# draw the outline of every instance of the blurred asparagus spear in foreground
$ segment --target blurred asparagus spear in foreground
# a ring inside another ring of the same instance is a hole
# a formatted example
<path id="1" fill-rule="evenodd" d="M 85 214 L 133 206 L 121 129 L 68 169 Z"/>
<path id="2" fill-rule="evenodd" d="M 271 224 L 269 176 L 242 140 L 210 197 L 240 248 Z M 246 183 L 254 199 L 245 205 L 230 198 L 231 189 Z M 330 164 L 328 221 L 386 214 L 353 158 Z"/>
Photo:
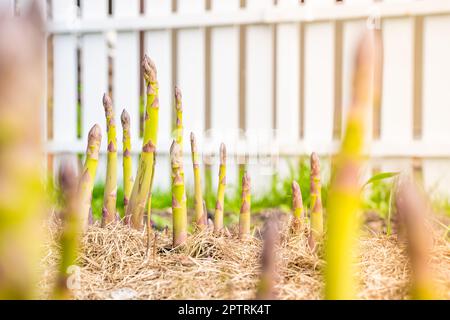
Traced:
<path id="1" fill-rule="evenodd" d="M 187 238 L 187 215 L 186 198 L 184 181 L 183 158 L 181 148 L 176 141 L 173 141 L 170 151 L 170 154 L 172 166 L 172 203 L 173 225 L 173 247 L 177 247 L 185 242 Z"/>
<path id="2" fill-rule="evenodd" d="M 430 233 L 426 228 L 426 217 L 430 210 L 430 208 L 423 194 L 412 180 L 406 177 L 402 177 L 399 184 L 395 199 L 400 226 L 400 230 L 405 233 L 408 246 L 408 251 L 412 269 L 412 290 L 411 294 L 412 298 L 421 300 L 438 298 L 435 293 L 433 282 L 432 271 L 428 263 L 431 253 L 432 239 Z"/>
<path id="3" fill-rule="evenodd" d="M 101 130 L 99 125 L 95 124 L 88 133 L 88 143 L 86 153 L 86 158 L 79 184 L 79 194 L 80 208 L 81 224 L 84 231 L 87 227 L 89 222 L 89 218 L 92 217 L 92 211 L 91 207 L 92 195 L 98 163 L 99 155 L 99 150 L 101 142 Z"/>
<path id="4" fill-rule="evenodd" d="M 242 178 L 242 188 L 241 205 L 239 219 L 239 237 L 242 239 L 248 238 L 250 235 L 251 213 L 251 197 L 250 182 L 250 178 L 247 172 L 245 172 Z"/>
<path id="5" fill-rule="evenodd" d="M 359 174 L 363 164 L 363 151 L 365 139 L 367 116 L 376 100 L 379 99 L 379 76 L 381 68 L 381 45 L 378 31 L 372 30 L 366 33 L 363 39 L 359 44 L 356 55 L 355 71 L 353 81 L 353 96 L 352 103 L 348 111 L 347 124 L 340 150 L 335 160 L 328 197 L 327 218 L 327 235 L 325 253 L 327 263 L 325 270 L 325 298 L 330 299 L 352 299 L 356 298 L 355 260 L 359 222 L 360 198 Z"/>
<path id="6" fill-rule="evenodd" d="M 226 181 L 226 149 L 224 143 L 221 143 L 220 150 L 220 157 L 219 178 L 217 196 L 214 219 L 214 232 L 219 233 L 223 230 L 223 223 L 224 201 Z"/>
<path id="7" fill-rule="evenodd" d="M 63 162 L 59 171 L 59 184 L 63 197 L 62 226 L 62 231 L 60 240 L 61 248 L 61 260 L 59 266 L 59 270 L 53 295 L 53 299 L 68 299 L 72 298 L 71 290 L 68 286 L 68 280 L 71 270 L 76 263 L 79 245 L 81 231 L 79 205 L 77 191 L 77 177 L 74 169 L 69 162 Z"/>
<path id="8" fill-rule="evenodd" d="M 261 271 L 259 283 L 257 288 L 256 299 L 259 300 L 270 300 L 276 298 L 275 285 L 277 275 L 276 274 L 276 248 L 278 241 L 278 227 L 275 220 L 272 216 L 265 224 L 263 236 L 263 245 L 261 257 Z"/>
<path id="9" fill-rule="evenodd" d="M 123 177 L 124 199 L 124 211 L 126 214 L 130 195 L 132 190 L 133 185 L 132 166 L 131 150 L 130 125 L 130 117 L 126 110 L 124 109 L 121 115 L 121 121 L 123 132 Z M 129 224 L 130 217 L 125 215 L 125 224 Z"/>
<path id="10" fill-rule="evenodd" d="M 199 159 L 196 140 L 195 136 L 192 131 L 190 137 L 191 142 L 191 146 L 192 160 L 194 176 L 194 196 L 195 216 L 194 221 L 197 226 L 201 229 L 206 228 L 206 220 L 204 216 L 205 212 L 203 206 L 203 198 L 201 180 L 200 170 Z"/>
<path id="11" fill-rule="evenodd" d="M 144 128 L 143 145 L 139 163 L 138 169 L 128 205 L 126 215 L 131 217 L 131 224 L 134 229 L 141 229 L 143 225 L 143 218 L 145 207 L 150 191 L 151 177 L 153 173 L 154 152 L 156 151 L 159 113 L 159 87 L 157 79 L 157 71 L 154 63 L 146 54 L 142 62 L 145 82 L 146 83 L 147 97 L 146 108 L 144 118 Z"/>
<path id="12" fill-rule="evenodd" d="M 102 212 L 102 225 L 104 226 L 112 222 L 116 221 L 116 206 L 117 184 L 117 148 L 116 129 L 114 113 L 111 98 L 106 94 L 103 95 L 103 103 L 107 125 L 107 135 L 108 139 L 107 150 L 107 166 L 106 181 L 104 189 L 104 198 Z"/>
<path id="13" fill-rule="evenodd" d="M 41 124 L 42 114 L 43 73 L 44 26 L 37 3 L 34 3 L 28 11 L 17 17 L 10 17 L 8 13 L 0 11 L 0 164 L 0 299 L 32 299 L 37 297 L 37 284 L 39 276 L 39 264 L 41 260 L 42 230 L 46 199 L 43 182 L 45 176 L 43 171 L 44 163 L 42 142 L 43 132 Z"/>

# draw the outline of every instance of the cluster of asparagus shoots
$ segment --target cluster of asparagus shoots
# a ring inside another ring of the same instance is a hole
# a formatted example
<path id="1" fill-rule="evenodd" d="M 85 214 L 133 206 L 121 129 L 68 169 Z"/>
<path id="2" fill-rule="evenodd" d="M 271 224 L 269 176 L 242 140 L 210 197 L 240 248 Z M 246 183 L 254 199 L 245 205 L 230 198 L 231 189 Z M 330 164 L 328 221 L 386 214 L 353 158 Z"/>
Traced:
<path id="1" fill-rule="evenodd" d="M 146 54 L 143 60 L 144 79 L 146 84 L 147 98 L 144 120 L 144 131 L 143 144 L 135 181 L 133 181 L 131 154 L 130 125 L 130 117 L 126 110 L 122 111 L 121 120 L 123 135 L 124 206 L 125 212 L 124 223 L 138 229 L 143 228 L 144 212 L 147 204 L 147 216 L 146 225 L 148 232 L 148 238 L 150 242 L 151 193 L 155 168 L 155 160 L 157 140 L 159 104 L 157 72 L 154 64 Z M 174 248 L 185 242 L 187 235 L 187 220 L 186 193 L 184 181 L 183 154 L 183 118 L 182 97 L 180 89 L 176 86 L 175 91 L 176 133 L 170 152 L 172 171 L 173 244 Z M 104 226 L 118 220 L 116 205 L 117 183 L 117 147 L 116 130 L 113 106 L 111 98 L 105 94 L 103 98 L 108 137 L 107 170 L 102 213 L 102 225 Z M 97 124 L 89 131 L 86 158 L 79 185 L 80 213 L 82 227 L 84 231 L 92 220 L 91 198 L 98 162 L 101 137 L 101 129 Z M 202 191 L 199 157 L 195 135 L 191 132 L 191 148 L 195 187 L 195 225 L 201 230 L 207 227 L 207 213 Z M 223 216 L 226 179 L 226 148 L 222 142 L 220 149 L 219 183 L 215 210 L 214 225 L 214 231 L 219 234 L 223 229 Z M 240 217 L 240 238 L 246 238 L 250 233 L 250 178 L 245 174 L 243 181 L 242 205 Z"/>
<path id="2" fill-rule="evenodd" d="M 0 149 L 5 151 L 0 158 L 0 219 L 0 298 L 19 299 L 34 298 L 39 257 L 40 225 L 45 208 L 44 193 L 40 168 L 42 150 L 41 129 L 38 124 L 41 86 L 42 41 L 34 41 L 42 36 L 43 27 L 38 8 L 33 7 L 30 12 L 17 20 L 5 19 L 0 21 L 0 39 L 16 34 L 19 40 L 12 50 L 0 41 L 0 69 L 4 71 L 0 76 L 0 127 L 5 138 L 0 140 Z M 348 114 L 347 126 L 340 150 L 334 161 L 327 210 L 327 238 L 325 244 L 326 265 L 325 270 L 325 296 L 329 299 L 351 299 L 356 297 L 355 265 L 354 260 L 359 223 L 360 201 L 359 173 L 363 163 L 365 123 L 371 106 L 379 99 L 380 59 L 381 45 L 378 32 L 373 30 L 365 35 L 358 48 L 353 83 L 353 98 Z M 70 298 L 69 278 L 70 270 L 76 263 L 80 237 L 92 218 L 91 199 L 98 163 L 101 138 L 100 126 L 96 124 L 89 131 L 85 162 L 79 177 L 67 162 L 63 162 L 58 175 L 64 206 L 61 215 L 63 226 L 60 239 L 61 259 L 53 296 L 56 300 Z M 159 106 L 157 73 L 154 63 L 145 55 L 143 65 L 147 96 L 145 115 L 143 144 L 135 182 L 132 176 L 130 129 L 130 118 L 125 109 L 122 114 L 125 223 L 137 229 L 142 229 L 145 206 L 147 202 L 147 228 L 150 235 L 151 192 L 155 167 Z M 418 299 L 435 298 L 429 264 L 431 238 L 425 227 L 425 213 L 429 212 L 429 206 L 412 180 L 404 179 L 399 183 L 395 198 L 401 228 L 407 240 L 413 276 L 412 297 Z M 181 91 L 175 87 L 176 136 L 170 149 L 172 175 L 173 247 L 181 246 L 187 239 L 187 215 L 183 160 L 183 133 Z M 117 220 L 116 198 L 117 190 L 117 146 L 114 113 L 111 99 L 105 94 L 103 98 L 108 136 L 107 173 L 102 214 L 102 226 Z M 273 218 L 266 223 L 261 261 L 261 275 L 256 298 L 270 299 L 275 297 L 276 267 L 276 248 L 279 236 L 276 223 Z M 314 152 L 311 156 L 311 171 L 310 244 L 313 251 L 324 234 L 319 157 Z M 207 212 L 202 193 L 197 145 L 195 137 L 191 132 L 191 147 L 195 186 L 195 223 L 199 230 L 207 227 Z M 214 220 L 214 232 L 220 234 L 223 230 L 224 201 L 226 182 L 226 149 L 223 142 L 220 147 L 219 180 Z M 251 204 L 250 178 L 246 172 L 242 179 L 242 200 L 239 218 L 239 237 L 246 240 L 250 235 L 250 222 Z M 295 180 L 292 184 L 293 231 L 298 233 L 305 218 L 301 190 Z M 12 75 L 23 74 L 26 69 L 27 78 Z M 16 94 L 24 91 L 29 94 Z"/>

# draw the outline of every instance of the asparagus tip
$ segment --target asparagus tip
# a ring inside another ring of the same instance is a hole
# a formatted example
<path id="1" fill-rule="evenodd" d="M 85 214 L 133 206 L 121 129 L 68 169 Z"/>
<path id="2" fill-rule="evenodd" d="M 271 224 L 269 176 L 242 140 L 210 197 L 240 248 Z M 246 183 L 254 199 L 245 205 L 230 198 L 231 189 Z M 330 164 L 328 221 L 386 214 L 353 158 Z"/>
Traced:
<path id="1" fill-rule="evenodd" d="M 354 100 L 358 100 L 365 101 L 365 99 L 374 99 L 366 93 L 369 92 L 369 87 L 373 90 L 375 97 L 379 95 L 381 84 L 382 48 L 382 43 L 379 31 L 375 30 L 369 30 L 363 34 L 362 38 L 359 42 L 356 52 L 355 59 L 355 69 L 353 83 L 354 89 Z"/>
<path id="2" fill-rule="evenodd" d="M 375 64 L 380 57 L 379 53 L 381 52 L 381 48 L 382 44 L 379 32 L 376 30 L 367 30 L 362 36 L 362 38 L 359 42 L 356 52 L 356 64 L 358 65 Z"/>
<path id="3" fill-rule="evenodd" d="M 144 77 L 146 81 L 151 82 L 155 82 L 157 77 L 157 71 L 156 66 L 152 59 L 146 54 L 144 54 L 144 56 L 142 64 L 144 71 Z"/>
<path id="4" fill-rule="evenodd" d="M 311 162 L 311 172 L 314 173 L 318 173 L 320 170 L 320 163 L 319 158 L 317 154 L 318 153 L 313 152 L 311 155 L 310 164 Z"/>
<path id="5" fill-rule="evenodd" d="M 75 169 L 74 166 L 68 161 L 66 160 L 61 163 L 58 174 L 58 179 L 60 186 L 62 190 L 73 190 L 73 189 L 76 185 L 76 180 L 77 182 Z"/>
<path id="6" fill-rule="evenodd" d="M 300 188 L 297 182 L 294 180 L 292 183 L 292 193 L 293 207 L 294 209 L 301 208 L 302 208 L 303 204 L 302 203 L 302 197 Z"/>
<path id="7" fill-rule="evenodd" d="M 102 136 L 101 132 L 101 128 L 100 125 L 96 124 L 90 129 L 88 136 L 88 140 L 93 140 L 91 139 L 100 140 Z"/>
<path id="8" fill-rule="evenodd" d="M 125 110 L 127 109 L 123 109 L 121 116 L 121 122 L 123 127 L 128 127 L 130 123 L 130 117 L 127 111 Z"/>
<path id="9" fill-rule="evenodd" d="M 292 190 L 293 194 L 297 194 L 300 190 L 298 183 L 294 180 L 292 183 Z"/>
<path id="10" fill-rule="evenodd" d="M 104 93 L 103 98 L 103 103 L 105 110 L 112 108 L 112 101 L 110 97 L 107 93 Z"/>
<path id="11" fill-rule="evenodd" d="M 224 165 L 226 162 L 226 148 L 224 143 L 221 143 L 220 148 L 220 164 Z"/>
<path id="12" fill-rule="evenodd" d="M 250 177 L 247 171 L 246 171 L 243 176 L 242 179 L 242 187 L 243 191 L 244 189 L 246 190 L 250 189 L 251 178 Z"/>
<path id="13" fill-rule="evenodd" d="M 177 163 L 181 162 L 182 158 L 182 154 L 180 145 L 175 141 L 177 140 L 173 140 L 172 144 L 170 148 L 170 155 L 172 163 Z"/>

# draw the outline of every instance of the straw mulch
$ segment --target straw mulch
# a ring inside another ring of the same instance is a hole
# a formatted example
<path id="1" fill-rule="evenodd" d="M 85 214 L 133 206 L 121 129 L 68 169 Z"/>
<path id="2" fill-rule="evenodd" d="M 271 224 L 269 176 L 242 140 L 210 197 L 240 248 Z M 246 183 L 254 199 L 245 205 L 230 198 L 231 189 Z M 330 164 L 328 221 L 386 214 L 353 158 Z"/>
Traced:
<path id="1" fill-rule="evenodd" d="M 79 288 L 74 290 L 75 299 L 254 299 L 259 273 L 259 261 L 262 244 L 259 230 L 255 230 L 254 237 L 247 241 L 241 241 L 233 235 L 233 230 L 222 237 L 217 237 L 207 230 L 190 236 L 185 246 L 181 248 L 171 249 L 171 234 L 164 232 L 153 232 L 150 248 L 147 253 L 147 243 L 145 231 L 139 232 L 118 224 L 105 228 L 91 226 L 84 236 L 79 263 Z M 405 246 L 394 236 L 389 237 L 372 232 L 368 232 L 360 238 L 359 275 L 361 283 L 358 297 L 362 299 L 408 299 L 410 272 Z M 323 299 L 323 280 L 321 274 L 324 264 L 321 245 L 315 254 L 309 248 L 305 230 L 299 235 L 295 236 L 289 233 L 288 223 L 284 222 L 277 253 L 278 269 L 278 278 L 276 287 L 279 299 Z M 447 239 L 442 238 L 442 228 L 436 236 L 431 262 L 435 270 L 437 290 L 443 298 L 450 299 L 450 245 Z M 55 277 L 58 253 L 57 231 L 53 231 L 46 247 L 47 253 L 43 262 L 44 276 L 41 285 L 44 299 L 48 295 L 52 282 Z"/>

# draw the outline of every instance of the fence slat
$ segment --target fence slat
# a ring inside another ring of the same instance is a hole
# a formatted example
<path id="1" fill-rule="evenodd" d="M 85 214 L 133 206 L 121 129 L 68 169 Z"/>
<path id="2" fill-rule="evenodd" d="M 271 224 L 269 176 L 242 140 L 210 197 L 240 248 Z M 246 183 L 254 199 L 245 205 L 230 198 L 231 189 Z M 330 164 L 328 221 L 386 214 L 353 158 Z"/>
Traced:
<path id="1" fill-rule="evenodd" d="M 159 126 L 158 145 L 157 147 L 160 152 L 168 153 L 170 148 L 172 127 L 173 97 L 173 81 L 172 76 L 173 72 L 172 59 L 172 35 L 170 30 L 162 30 L 160 31 L 153 31 L 145 32 L 145 51 L 154 61 L 158 70 L 159 92 L 160 105 L 159 114 Z M 157 162 L 158 170 L 155 171 L 154 182 L 155 185 L 167 191 L 170 186 L 170 166 L 168 157 L 157 155 Z M 159 0 L 147 0 L 145 3 L 145 13 L 147 17 L 156 16 L 166 16 L 170 15 L 172 10 L 171 1 Z"/>
<path id="2" fill-rule="evenodd" d="M 246 142 L 251 150 L 270 145 L 273 126 L 278 129 L 276 136 L 285 150 L 308 152 L 318 149 L 325 155 L 332 147 L 334 100 L 342 96 L 342 128 L 351 96 L 351 79 L 356 44 L 367 25 L 365 13 L 376 16 L 379 6 L 383 17 L 384 61 L 380 141 L 373 141 L 372 148 L 377 156 L 406 154 L 426 157 L 423 161 L 424 178 L 427 188 L 437 185 L 438 190 L 447 192 L 450 185 L 450 160 L 446 160 L 450 149 L 444 148 L 450 129 L 448 125 L 450 93 L 444 85 L 450 81 L 450 45 L 443 40 L 450 27 L 447 4 L 435 0 L 423 8 L 409 0 L 385 0 L 377 4 L 370 0 L 345 0 L 333 9 L 334 0 L 306 0 L 300 9 L 307 19 L 311 12 L 311 19 L 329 17 L 320 21 L 304 22 L 304 39 L 300 39 L 298 25 L 289 21 L 289 11 L 270 11 L 275 1 L 279 7 L 298 6 L 298 0 L 246 0 L 246 7 L 254 11 L 236 14 L 236 26 L 229 23 L 235 21 L 230 12 L 235 11 L 243 1 L 237 0 L 177 0 L 177 14 L 172 14 L 172 0 L 145 0 L 145 20 L 137 19 L 140 0 L 114 0 L 112 19 L 107 19 L 107 0 L 81 0 L 82 23 L 76 20 L 76 0 L 60 0 L 51 2 L 54 22 L 49 24 L 59 30 L 53 36 L 53 95 L 53 151 L 80 149 L 79 145 L 85 145 L 87 132 L 94 123 L 99 123 L 103 131 L 102 152 L 106 150 L 106 127 L 101 99 L 108 85 L 108 49 L 104 32 L 120 28 L 116 40 L 112 42 L 114 56 L 113 95 L 118 122 L 123 106 L 132 114 L 133 148 L 139 149 L 138 135 L 139 77 L 139 32 L 149 26 L 148 21 L 159 21 L 167 28 L 145 31 L 145 50 L 157 63 L 160 92 L 159 153 L 167 153 L 172 139 L 173 85 L 178 83 L 183 93 L 184 109 L 186 182 L 192 185 L 191 160 L 189 154 L 189 132 L 195 131 L 200 149 L 218 152 L 220 141 L 225 141 L 229 152 L 228 181 L 231 186 L 237 174 L 232 165 L 234 149 Z M 413 140 L 413 107 L 418 95 L 414 95 L 415 56 L 414 17 L 403 15 L 398 8 L 408 8 L 414 16 L 424 14 L 423 53 L 422 140 Z M 270 185 L 272 169 L 267 163 L 251 159 L 249 169 L 254 185 L 266 190 Z M 167 155 L 160 155 L 157 160 L 155 187 L 169 188 L 170 167 Z M 82 139 L 77 139 L 77 44 L 81 50 L 81 115 Z M 373 162 L 381 171 L 411 169 L 411 159 L 399 160 Z M 249 134 L 248 141 L 234 141 L 233 131 L 239 127 L 241 114 Z M 240 56 L 238 23 L 260 22 L 246 26 L 244 58 Z M 208 122 L 218 138 L 205 147 L 204 130 Z M 343 21 L 342 47 L 335 38 L 334 19 Z M 197 19 L 211 28 L 211 47 L 207 47 L 205 30 L 196 26 Z M 2 0 L 0 6 L 20 7 L 31 0 Z M 245 92 L 239 92 L 240 63 L 243 59 L 243 67 Z M 337 88 L 335 70 L 342 71 L 342 92 L 333 92 Z M 342 48 L 342 69 L 336 64 L 335 48 Z M 214 15 L 199 19 L 209 1 Z M 102 157 L 97 180 L 104 178 L 105 163 Z M 272 25 L 266 21 L 276 22 L 278 18 L 284 22 L 278 25 L 275 40 Z M 177 37 L 173 40 L 171 28 L 184 23 L 183 30 L 176 31 Z M 217 166 L 213 165 L 214 189 L 217 184 Z M 304 120 L 299 115 L 300 97 L 303 101 Z M 244 110 L 239 110 L 240 95 L 244 95 Z M 300 129 L 304 131 L 304 141 L 297 141 Z M 279 170 L 286 172 L 288 165 L 281 163 Z M 301 84 L 304 90 L 303 98 L 298 94 Z M 434 15 L 442 9 L 447 15 Z M 300 71 L 301 58 L 306 69 Z M 299 51 L 300 40 L 305 46 Z M 299 129 L 301 119 L 305 126 Z M 210 18 L 217 17 L 218 24 Z"/>
<path id="3" fill-rule="evenodd" d="M 276 137 L 281 148 L 286 145 L 290 145 L 299 143 L 300 124 L 300 96 L 299 92 L 300 84 L 300 28 L 299 23 L 277 24 L 276 57 Z M 289 164 L 284 162 L 293 160 L 291 159 L 280 159 L 277 171 L 281 177 L 285 177 L 289 175 Z M 278 2 L 278 8 L 298 8 L 299 1 L 295 0 L 282 0 Z"/>
<path id="4" fill-rule="evenodd" d="M 137 32 L 118 32 L 115 47 L 114 64 L 113 75 L 114 79 L 113 84 L 113 98 L 116 118 L 119 126 L 121 112 L 125 108 L 130 115 L 131 125 L 131 136 L 133 144 L 133 148 L 139 148 L 136 144 L 139 137 L 139 70 L 140 66 L 139 55 L 139 36 Z M 118 19 L 123 18 L 130 18 L 139 16 L 139 0 L 115 0 L 113 8 L 114 17 Z M 118 130 L 117 134 L 119 148 L 122 144 L 122 130 Z"/>
<path id="5" fill-rule="evenodd" d="M 414 59 L 414 18 L 402 18 L 400 19 L 387 19 L 383 21 L 382 28 L 384 55 L 383 83 L 381 111 L 381 125 L 380 140 L 385 143 L 409 144 L 413 138 L 413 83 L 414 73 L 413 69 Z M 405 171 L 411 173 L 412 167 L 412 163 L 410 159 L 404 159 L 402 160 L 384 162 L 382 165 L 382 171 Z M 399 2 L 399 0 L 386 0 L 386 2 Z"/>
<path id="6" fill-rule="evenodd" d="M 53 116 L 52 120 L 53 132 L 53 141 L 60 143 L 70 143 L 77 140 L 77 57 L 76 53 L 77 47 L 77 40 L 74 34 L 66 35 L 53 35 Z M 53 21 L 64 21 L 68 23 L 75 22 L 77 11 L 74 0 L 63 0 L 59 1 L 52 1 Z M 58 170 L 60 159 L 59 155 L 55 155 L 53 167 L 55 172 Z M 75 155 L 71 160 L 75 163 Z"/>
<path id="7" fill-rule="evenodd" d="M 313 151 L 316 144 L 330 145 L 332 139 L 334 103 L 334 25 L 330 22 L 325 22 L 305 25 L 304 39 L 305 49 L 304 92 L 304 134 L 305 144 Z M 321 0 L 323 1 L 306 2 L 306 9 L 309 6 L 330 5 L 335 2 L 332 0 Z"/>
<path id="8" fill-rule="evenodd" d="M 447 140 L 450 135 L 450 127 L 448 121 L 450 118 L 450 110 L 449 106 L 450 96 L 450 91 L 447 86 L 450 82 L 450 42 L 442 40 L 447 38 L 448 33 L 450 29 L 450 16 L 441 16 L 437 17 L 424 17 L 423 84 L 423 140 L 430 143 L 439 143 Z M 434 189 L 438 193 L 448 192 L 450 188 L 450 161 L 447 159 L 443 160 L 424 160 L 423 164 L 424 184 L 429 189 Z"/>
<path id="9" fill-rule="evenodd" d="M 102 128 L 102 135 L 101 150 L 106 150 L 107 146 L 106 122 L 102 102 L 102 95 L 107 92 L 108 76 L 107 50 L 106 41 L 104 34 L 98 33 L 84 34 L 81 39 L 81 83 L 82 123 L 81 128 L 83 141 L 87 141 L 87 136 L 90 128 L 97 122 Z M 81 2 L 81 13 L 82 19 L 88 20 L 105 19 L 107 14 L 107 0 L 85 0 Z M 96 175 L 96 182 L 104 182 L 104 178 L 106 173 L 106 160 L 103 155 L 99 160 L 99 168 Z"/>
<path id="10" fill-rule="evenodd" d="M 357 45 L 365 31 L 367 31 L 368 25 L 371 23 L 376 23 L 376 10 L 371 8 L 370 4 L 373 3 L 373 0 L 346 0 L 343 4 L 351 6 L 367 6 L 367 13 L 372 15 L 372 18 L 352 21 L 347 21 L 343 23 L 343 41 L 342 48 L 343 52 L 342 57 L 343 57 L 342 66 L 342 106 L 342 135 L 346 124 L 346 115 L 351 103 L 352 92 L 353 84 L 352 86 L 353 77 L 355 53 Z M 373 129 L 372 128 L 372 113 L 369 114 L 367 132 L 367 138 L 371 138 Z"/>
<path id="11" fill-rule="evenodd" d="M 220 27 L 211 29 L 211 103 L 210 107 L 211 113 L 210 143 L 211 149 L 216 150 L 222 141 L 226 144 L 228 153 L 232 154 L 239 136 L 239 27 Z M 231 193 L 238 183 L 238 167 L 236 163 L 235 158 L 230 156 L 227 160 L 227 191 Z M 220 0 L 213 0 L 211 4 L 211 11 L 215 13 L 232 12 L 238 10 L 240 6 L 239 0 L 224 1 Z M 213 187 L 217 186 L 218 182 L 218 163 L 214 162 L 211 168 L 213 173 L 212 177 Z"/>
<path id="12" fill-rule="evenodd" d="M 139 34 L 136 32 L 118 32 L 116 38 L 113 63 L 113 102 L 117 128 L 117 134 L 119 161 L 122 162 L 122 132 L 120 122 L 120 117 L 123 109 L 126 109 L 130 116 L 131 135 L 132 147 L 133 151 L 140 151 L 141 146 L 138 142 L 139 136 L 139 125 L 140 121 L 139 106 L 140 99 L 139 94 L 140 69 L 139 48 Z M 115 0 L 113 4 L 113 17 L 117 19 L 138 17 L 139 13 L 139 0 Z M 121 184 L 123 180 L 123 171 L 119 165 L 118 176 L 118 182 Z M 133 168 L 137 168 L 138 155 L 133 155 Z"/>
<path id="13" fill-rule="evenodd" d="M 245 85 L 246 89 L 245 96 L 245 126 L 247 137 L 247 144 L 250 149 L 257 149 L 265 145 L 270 145 L 273 132 L 273 94 L 274 90 L 273 57 L 273 26 L 248 26 L 246 32 L 246 51 L 245 62 L 246 66 Z M 253 182 L 252 184 L 254 193 L 264 192 L 269 190 L 272 177 L 272 168 L 264 162 L 264 159 L 258 158 L 249 159 L 248 169 Z M 273 1 L 269 0 L 248 0 L 245 7 L 249 9 L 268 8 L 272 7 Z"/>
<path id="14" fill-rule="evenodd" d="M 177 65 L 176 83 L 181 90 L 183 97 L 183 106 L 184 142 L 185 140 L 184 149 L 185 154 L 189 152 L 190 148 L 189 143 L 189 136 L 191 131 L 196 132 L 199 145 L 203 145 L 203 137 L 205 130 L 205 33 L 204 29 L 184 29 L 178 31 L 177 38 L 177 56 L 176 67 Z M 192 14 L 205 12 L 205 0 L 178 0 L 177 13 L 182 14 Z M 193 184 L 193 175 L 192 170 L 185 170 L 185 183 L 191 187 Z M 190 156 L 188 154 L 183 158 L 186 166 L 191 164 Z"/>

